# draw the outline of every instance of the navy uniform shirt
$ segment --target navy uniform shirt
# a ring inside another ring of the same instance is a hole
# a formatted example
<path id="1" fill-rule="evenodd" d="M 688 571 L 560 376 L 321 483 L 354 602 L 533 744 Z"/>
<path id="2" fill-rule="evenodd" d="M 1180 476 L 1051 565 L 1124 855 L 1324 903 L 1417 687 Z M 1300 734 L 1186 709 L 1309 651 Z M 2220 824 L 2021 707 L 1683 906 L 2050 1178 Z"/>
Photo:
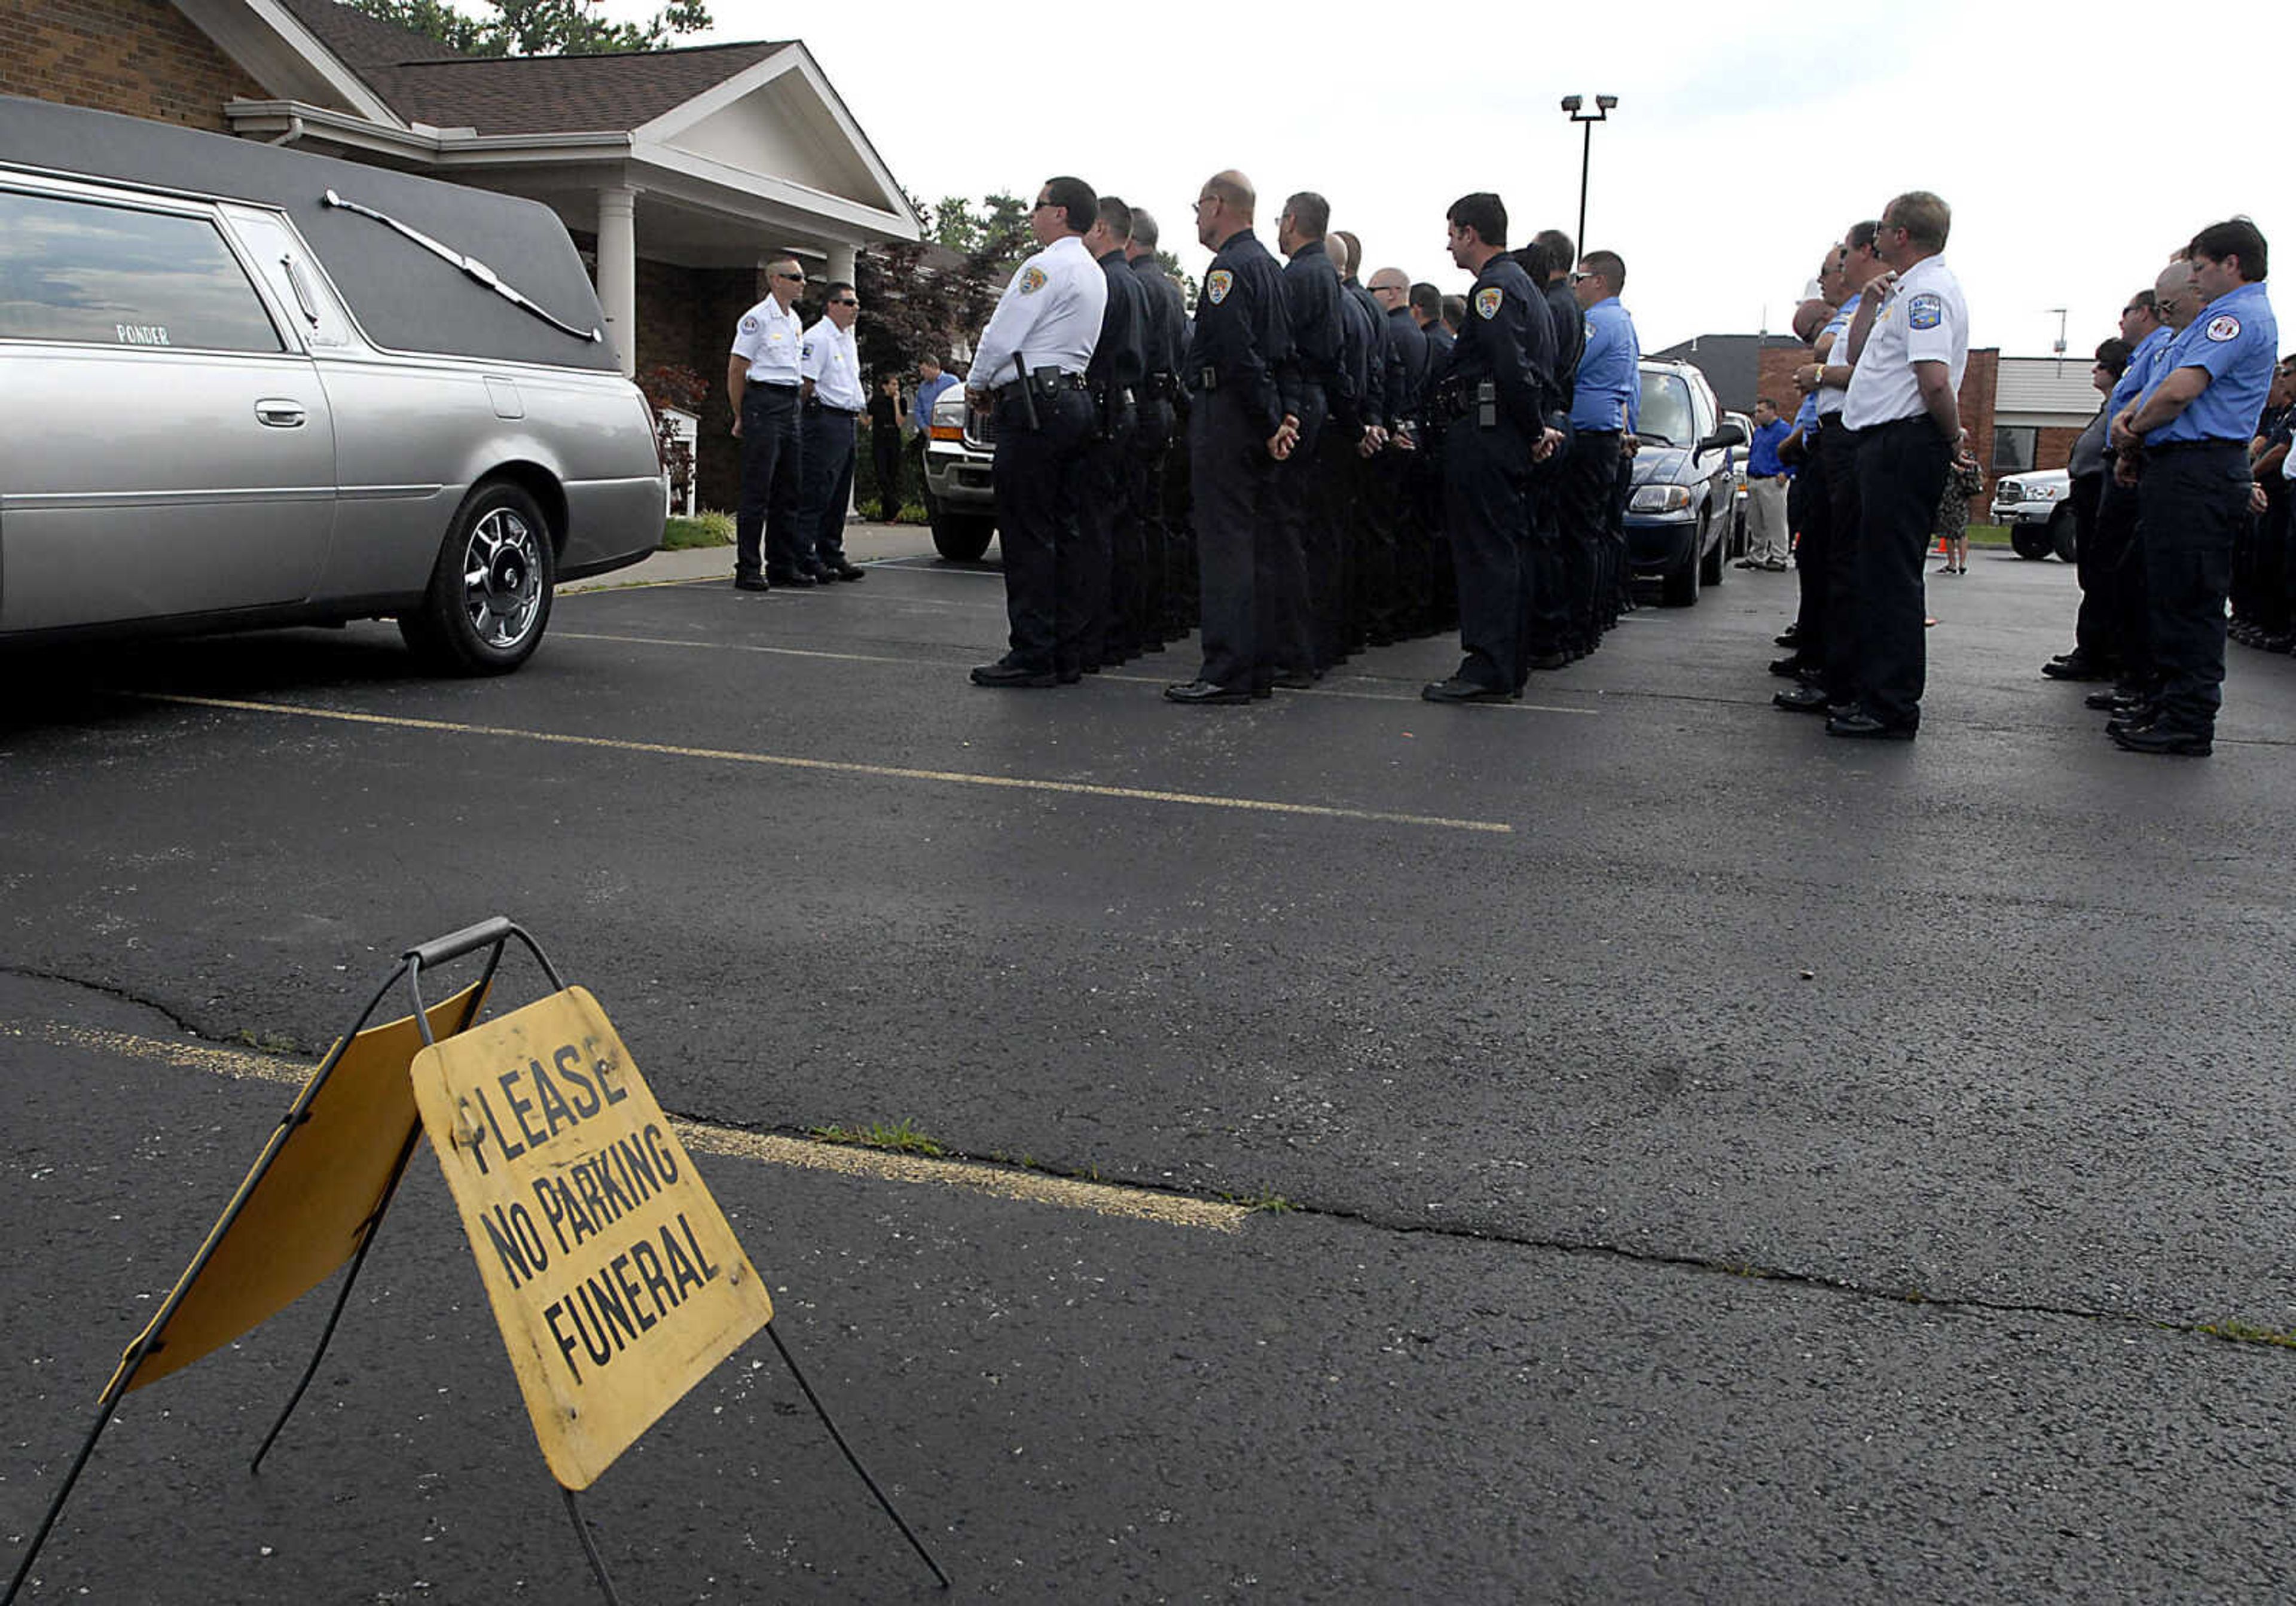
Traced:
<path id="1" fill-rule="evenodd" d="M 1345 377 L 1341 391 L 1332 397 L 1332 416 L 1343 429 L 1359 429 L 1370 420 L 1363 402 L 1374 382 L 1370 365 L 1373 324 L 1358 302 L 1343 291 L 1339 305 L 1342 321 L 1342 367 Z"/>
<path id="2" fill-rule="evenodd" d="M 2177 338 L 2158 366 L 2161 381 L 2182 367 L 2200 368 L 2209 376 L 2210 383 L 2175 419 L 2144 436 L 2145 445 L 2152 447 L 2181 441 L 2235 440 L 2244 445 L 2253 438 L 2277 359 L 2277 327 L 2261 281 L 2242 284 L 2209 305 Z"/>
<path id="3" fill-rule="evenodd" d="M 1137 397 L 1147 366 L 1144 297 L 1136 275 L 1128 269 L 1120 247 L 1103 255 L 1098 262 L 1107 280 L 1107 296 L 1100 333 L 1086 372 L 1087 381 L 1096 388 L 1131 389 Z"/>
<path id="4" fill-rule="evenodd" d="M 1430 355 L 1426 382 L 1430 392 L 1448 376 L 1456 338 L 1439 318 L 1424 326 L 1422 332 L 1428 342 Z"/>
<path id="5" fill-rule="evenodd" d="M 1554 325 L 1556 349 L 1554 377 L 1559 396 L 1558 408 L 1567 415 L 1575 405 L 1576 377 L 1586 343 L 1586 319 L 1567 276 L 1549 282 L 1543 290 Z"/>
<path id="6" fill-rule="evenodd" d="M 1468 314 L 1453 351 L 1451 379 L 1456 386 L 1472 386 L 1486 378 L 1496 382 L 1500 416 L 1528 438 L 1537 440 L 1545 427 L 1545 414 L 1553 396 L 1554 334 L 1552 319 L 1544 299 L 1517 260 L 1500 253 L 1487 263 L 1468 296 Z"/>
<path id="7" fill-rule="evenodd" d="M 1349 297 L 1366 314 L 1371 330 L 1366 353 L 1366 388 L 1363 394 L 1362 416 L 1365 423 L 1387 426 L 1395 415 L 1394 406 L 1399 385 L 1383 310 L 1357 278 L 1350 276 L 1342 286 Z"/>
<path id="8" fill-rule="evenodd" d="M 1213 259 L 1200 295 L 1185 366 L 1191 389 L 1217 389 L 1236 394 L 1268 438 L 1275 435 L 1286 414 L 1296 414 L 1297 399 L 1284 394 L 1283 375 L 1291 368 L 1292 342 L 1278 265 L 1249 228 L 1227 239 Z"/>
<path id="9" fill-rule="evenodd" d="M 1395 401 L 1393 416 L 1398 420 L 1419 418 L 1423 407 L 1427 386 L 1430 353 L 1427 340 L 1406 306 L 1394 308 L 1386 314 L 1390 350 L 1395 353 L 1402 386 Z"/>
<path id="10" fill-rule="evenodd" d="M 1145 366 L 1150 377 L 1177 378 L 1185 364 L 1187 338 L 1185 310 L 1178 289 L 1173 285 L 1155 255 L 1148 251 L 1129 264 L 1142 291 L 1146 339 Z"/>
<path id="11" fill-rule="evenodd" d="M 1321 240 L 1303 243 L 1283 268 L 1283 284 L 1294 347 L 1294 358 L 1300 377 L 1324 389 L 1328 399 L 1341 389 L 1345 377 L 1341 364 L 1344 340 L 1340 303 L 1343 296 L 1339 277 Z"/>

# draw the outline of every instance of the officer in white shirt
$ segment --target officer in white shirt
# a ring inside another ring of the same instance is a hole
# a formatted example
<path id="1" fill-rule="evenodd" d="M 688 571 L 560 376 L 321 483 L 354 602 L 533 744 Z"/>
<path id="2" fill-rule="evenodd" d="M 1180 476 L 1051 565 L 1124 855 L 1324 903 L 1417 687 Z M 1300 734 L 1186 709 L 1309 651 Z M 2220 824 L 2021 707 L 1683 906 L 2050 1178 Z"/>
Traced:
<path id="1" fill-rule="evenodd" d="M 801 567 L 820 583 L 862 580 L 866 572 L 849 561 L 843 550 L 843 532 L 850 501 L 857 418 L 867 405 L 858 370 L 857 348 L 853 331 L 860 308 L 858 294 L 850 283 L 834 281 L 827 287 L 824 316 L 804 334 L 801 351 L 803 489 L 799 523 Z"/>
<path id="2" fill-rule="evenodd" d="M 1969 318 L 1960 285 L 1940 256 L 1950 228 L 1950 208 L 1933 193 L 1912 191 L 1893 200 L 1883 212 L 1875 248 L 1890 269 L 1867 287 L 1848 340 L 1853 370 L 1841 420 L 1855 437 L 1859 531 L 1855 557 L 1856 627 L 1851 689 L 1857 706 L 1827 720 L 1830 735 L 1909 741 L 1917 733 L 1925 676 L 1923 560 L 1962 428 L 1956 399 L 1966 365 Z"/>
<path id="3" fill-rule="evenodd" d="M 1062 176 L 1042 185 L 1029 221 L 1039 250 L 1015 272 L 978 344 L 968 382 L 968 401 L 994 412 L 996 518 L 1007 592 L 1010 649 L 1002 659 L 971 670 L 973 684 L 997 688 L 1050 687 L 1081 678 L 1086 631 L 1106 598 L 1093 595 L 1089 567 L 1078 561 L 1078 504 L 1083 460 L 1094 423 L 1084 377 L 1099 336 L 1108 292 L 1106 275 L 1082 243 L 1097 214 L 1097 195 L 1083 180 Z"/>
<path id="4" fill-rule="evenodd" d="M 767 265 L 769 294 L 740 319 L 728 367 L 727 387 L 734 414 L 733 433 L 743 442 L 742 494 L 736 520 L 737 553 L 734 586 L 741 590 L 766 591 L 771 583 L 800 586 L 815 584 L 798 569 L 799 537 L 797 523 L 801 480 L 799 407 L 803 324 L 794 307 L 807 278 L 795 259 L 783 257 Z M 769 524 L 772 558 L 769 571 L 759 538 Z"/>

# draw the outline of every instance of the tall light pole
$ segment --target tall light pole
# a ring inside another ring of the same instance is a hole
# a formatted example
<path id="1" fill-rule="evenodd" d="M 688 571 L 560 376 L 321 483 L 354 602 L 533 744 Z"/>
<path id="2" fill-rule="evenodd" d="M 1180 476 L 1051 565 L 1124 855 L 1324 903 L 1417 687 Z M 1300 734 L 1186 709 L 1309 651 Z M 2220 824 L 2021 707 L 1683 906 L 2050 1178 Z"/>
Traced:
<path id="1" fill-rule="evenodd" d="M 1591 114 L 1584 111 L 1584 97 L 1576 94 L 1562 97 L 1561 106 L 1573 123 L 1586 125 L 1582 152 L 1582 170 L 1578 226 L 1578 248 L 1582 256 L 1588 248 L 1586 237 L 1587 195 L 1591 160 L 1592 125 L 1607 119 L 1609 112 L 1619 104 L 1618 96 L 1599 94 L 1595 97 L 1595 109 Z"/>

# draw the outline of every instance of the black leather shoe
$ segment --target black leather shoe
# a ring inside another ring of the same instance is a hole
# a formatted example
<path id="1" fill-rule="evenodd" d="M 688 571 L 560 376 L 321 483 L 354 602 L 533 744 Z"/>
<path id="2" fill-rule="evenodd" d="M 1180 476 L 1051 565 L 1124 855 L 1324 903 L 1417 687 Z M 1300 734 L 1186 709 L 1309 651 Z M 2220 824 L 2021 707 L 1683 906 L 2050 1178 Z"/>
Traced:
<path id="1" fill-rule="evenodd" d="M 2165 756 L 2203 757 L 2212 753 L 2212 733 L 2187 732 L 2150 724 L 2112 732 L 2112 740 L 2124 750 Z"/>
<path id="2" fill-rule="evenodd" d="M 2134 699 L 2115 689 L 2105 689 L 2086 694 L 2083 701 L 2086 708 L 2101 711 L 2118 711 L 2128 707 Z"/>
<path id="3" fill-rule="evenodd" d="M 1782 647 L 1793 647 L 1798 640 L 1799 631 L 1798 623 L 1790 626 L 1783 632 L 1774 637 L 1774 643 Z"/>
<path id="4" fill-rule="evenodd" d="M 793 588 L 806 588 L 815 586 L 817 583 L 811 574 L 801 572 L 777 573 L 769 571 L 767 578 L 773 586 Z"/>
<path id="5" fill-rule="evenodd" d="M 1186 705 L 1227 705 L 1248 704 L 1252 698 L 1249 688 L 1231 688 L 1199 679 L 1185 684 L 1168 684 L 1162 693 L 1166 701 Z"/>
<path id="6" fill-rule="evenodd" d="M 1052 687 L 1059 684 L 1057 676 L 1052 670 L 1036 670 L 1004 660 L 976 667 L 971 672 L 970 677 L 973 684 L 994 688 L 1038 688 Z"/>
<path id="7" fill-rule="evenodd" d="M 1802 684 L 1774 693 L 1773 706 L 1784 710 L 1799 713 L 1824 714 L 1829 712 L 1829 696 L 1819 685 Z"/>
<path id="8" fill-rule="evenodd" d="M 1559 652 L 1532 655 L 1527 660 L 1529 668 L 1538 671 L 1561 670 L 1571 661 L 1570 656 Z"/>
<path id="9" fill-rule="evenodd" d="M 1805 669 L 1816 667 L 1797 653 L 1768 662 L 1768 672 L 1775 676 L 1789 678 L 1798 677 Z"/>
<path id="10" fill-rule="evenodd" d="M 771 585 L 765 577 L 755 575 L 736 575 L 733 583 L 735 589 L 749 592 L 766 592 L 771 590 Z"/>
<path id="11" fill-rule="evenodd" d="M 836 561 L 824 563 L 817 573 L 817 578 L 824 583 L 832 579 L 848 582 L 860 581 L 866 578 L 866 570 L 840 557 Z"/>
<path id="12" fill-rule="evenodd" d="M 2149 726 L 2156 723 L 2160 715 L 2157 704 L 2148 700 L 2121 705 L 2106 723 L 2104 729 L 2108 736 L 2116 736 L 2127 731 Z"/>
<path id="13" fill-rule="evenodd" d="M 1292 668 L 1276 670 L 1271 681 L 1272 687 L 1289 690 L 1311 690 L 1316 683 L 1316 676 L 1308 670 Z"/>
<path id="14" fill-rule="evenodd" d="M 1423 686 L 1421 693 L 1423 700 L 1443 703 L 1503 702 L 1513 701 L 1517 694 L 1511 690 L 1487 685 L 1481 683 L 1455 676 Z"/>
<path id="15" fill-rule="evenodd" d="M 1079 684 L 1083 676 L 1083 671 L 1077 667 L 1057 668 L 1055 674 L 1059 684 L 1067 685 Z"/>
<path id="16" fill-rule="evenodd" d="M 2110 672 L 2091 660 L 2082 659 L 2078 653 L 2064 661 L 2052 661 L 2042 665 L 2041 673 L 2051 679 L 2077 682 L 2110 679 Z"/>
<path id="17" fill-rule="evenodd" d="M 1886 723 L 1862 709 L 1857 709 L 1829 717 L 1825 728 L 1828 735 L 1856 739 L 1898 741 L 1912 741 L 1917 736 L 1917 726 L 1911 724 L 1893 724 Z"/>

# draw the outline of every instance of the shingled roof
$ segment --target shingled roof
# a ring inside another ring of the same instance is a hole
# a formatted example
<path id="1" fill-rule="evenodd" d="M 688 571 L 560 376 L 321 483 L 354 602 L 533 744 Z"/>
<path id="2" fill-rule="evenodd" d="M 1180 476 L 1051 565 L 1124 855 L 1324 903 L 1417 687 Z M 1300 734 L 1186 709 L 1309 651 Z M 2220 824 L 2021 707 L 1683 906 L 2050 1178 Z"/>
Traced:
<path id="1" fill-rule="evenodd" d="M 482 135 L 630 131 L 643 126 L 789 47 L 788 42 L 764 41 L 661 51 L 566 56 L 479 57 L 457 54 L 434 40 L 373 19 L 335 0 L 282 0 L 283 4 L 403 119 L 442 127 L 473 127 Z"/>

